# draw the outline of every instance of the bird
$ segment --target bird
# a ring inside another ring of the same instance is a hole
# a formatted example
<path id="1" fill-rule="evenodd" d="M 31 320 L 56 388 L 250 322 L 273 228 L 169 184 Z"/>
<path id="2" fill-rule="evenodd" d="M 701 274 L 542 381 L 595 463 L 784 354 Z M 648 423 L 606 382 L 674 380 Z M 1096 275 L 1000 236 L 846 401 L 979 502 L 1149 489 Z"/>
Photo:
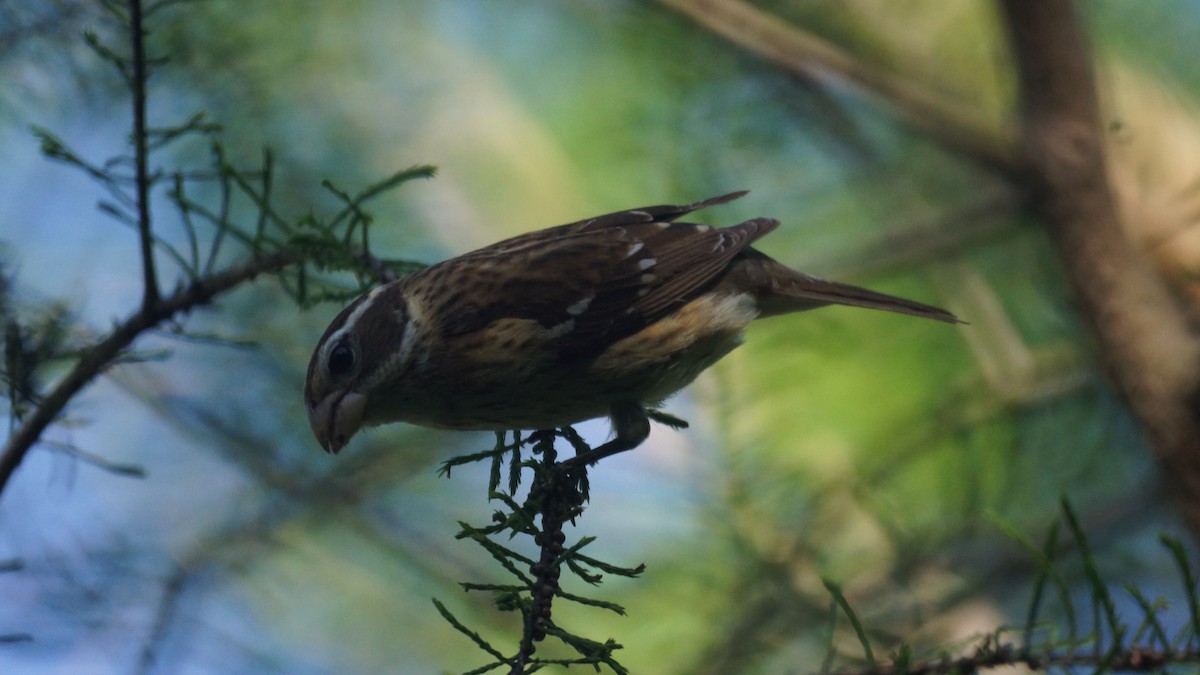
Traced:
<path id="1" fill-rule="evenodd" d="M 309 423 L 321 448 L 336 455 L 361 428 L 399 422 L 450 430 L 546 430 L 566 427 L 589 419 L 609 417 L 613 437 L 587 454 L 587 463 L 637 447 L 648 437 L 656 407 L 742 343 L 744 329 L 754 320 L 831 305 L 846 305 L 894 312 L 949 323 L 961 323 L 954 314 L 934 306 L 797 272 L 750 246 L 780 226 L 777 218 L 757 217 L 725 228 L 679 221 L 686 214 L 741 198 L 749 191 L 739 191 L 683 205 L 658 205 L 615 212 L 519 235 L 422 269 L 375 288 L 355 299 L 334 318 L 319 340 L 308 367 L 304 396 Z"/>

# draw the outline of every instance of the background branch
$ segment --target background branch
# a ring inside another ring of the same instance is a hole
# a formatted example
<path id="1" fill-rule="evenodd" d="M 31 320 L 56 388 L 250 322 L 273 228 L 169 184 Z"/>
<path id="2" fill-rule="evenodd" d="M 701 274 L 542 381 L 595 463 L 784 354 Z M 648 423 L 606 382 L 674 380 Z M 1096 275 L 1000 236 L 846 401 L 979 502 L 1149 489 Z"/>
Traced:
<path id="1" fill-rule="evenodd" d="M 1082 314 L 1097 341 L 1103 365 L 1149 435 L 1159 455 L 1182 494 L 1184 512 L 1195 534 L 1200 532 L 1200 423 L 1195 402 L 1200 380 L 1200 344 L 1191 310 L 1177 299 L 1123 231 L 1108 182 L 1102 130 L 1089 51 L 1080 22 L 1069 0 L 1001 1 L 1019 75 L 1022 122 L 1022 149 L 1032 171 L 1025 177 L 1033 199 L 1033 207 L 1042 214 L 1073 288 Z"/>
<path id="2" fill-rule="evenodd" d="M 1194 532 L 1200 533 L 1200 415 L 1196 412 L 1200 386 L 1200 343 L 1192 311 L 1175 296 L 1122 229 L 1105 168 L 1105 146 L 1090 55 L 1079 20 L 1069 0 L 1031 2 L 1004 0 L 1000 1 L 1018 72 L 1021 106 L 1020 128 L 990 129 L 975 115 L 913 82 L 861 61 L 843 50 L 741 0 L 659 0 L 725 38 L 806 79 L 849 84 L 887 106 L 900 121 L 948 148 L 1002 174 L 1033 197 L 1032 205 L 1046 221 L 1085 320 L 1098 344 L 1102 364 L 1152 440 L 1158 455 L 1181 492 L 1185 512 Z"/>
<path id="3" fill-rule="evenodd" d="M 860 92 L 876 98 L 893 111 L 900 122 L 940 143 L 952 152 L 966 155 L 983 166 L 1005 175 L 1016 176 L 1021 170 L 1014 129 L 1006 127 L 998 129 L 983 122 L 979 114 L 954 103 L 914 82 L 862 61 L 843 49 L 742 0 L 658 0 L 663 4 L 691 18 L 716 34 L 766 59 L 788 72 L 812 81 L 848 83 Z"/>

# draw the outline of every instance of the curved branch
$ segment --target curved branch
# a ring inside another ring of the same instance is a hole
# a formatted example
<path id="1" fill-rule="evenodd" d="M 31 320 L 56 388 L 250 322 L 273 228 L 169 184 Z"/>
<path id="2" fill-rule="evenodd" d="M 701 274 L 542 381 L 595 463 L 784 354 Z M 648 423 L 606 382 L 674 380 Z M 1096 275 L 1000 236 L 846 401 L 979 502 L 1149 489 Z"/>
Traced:
<path id="1" fill-rule="evenodd" d="M 264 273 L 274 272 L 300 261 L 292 251 L 282 250 L 244 263 L 203 278 L 182 288 L 152 305 L 141 309 L 114 327 L 108 336 L 82 351 L 76 364 L 52 389 L 9 439 L 0 456 L 0 496 L 18 466 L 46 429 L 65 408 L 69 401 L 105 369 L 144 332 L 167 320 L 210 302 L 214 298 Z"/>

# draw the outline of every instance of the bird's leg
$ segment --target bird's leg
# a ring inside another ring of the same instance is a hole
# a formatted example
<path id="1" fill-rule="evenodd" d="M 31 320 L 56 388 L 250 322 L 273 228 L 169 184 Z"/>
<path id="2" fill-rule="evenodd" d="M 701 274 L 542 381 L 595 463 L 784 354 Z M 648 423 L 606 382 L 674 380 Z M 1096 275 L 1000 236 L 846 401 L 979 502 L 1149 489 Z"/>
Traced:
<path id="1" fill-rule="evenodd" d="M 574 457 L 559 463 L 566 468 L 581 466 L 591 466 L 603 458 L 633 449 L 645 441 L 650 432 L 650 423 L 646 412 L 640 403 L 629 401 L 622 401 L 613 404 L 610 410 L 610 417 L 614 433 L 613 439 L 594 449 L 578 454 Z"/>

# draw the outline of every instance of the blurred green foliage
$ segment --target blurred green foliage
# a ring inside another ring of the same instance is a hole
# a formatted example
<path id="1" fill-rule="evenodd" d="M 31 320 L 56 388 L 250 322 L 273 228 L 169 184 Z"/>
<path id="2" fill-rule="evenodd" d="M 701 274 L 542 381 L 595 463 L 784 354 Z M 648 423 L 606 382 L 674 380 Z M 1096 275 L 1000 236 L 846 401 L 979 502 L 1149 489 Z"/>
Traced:
<path id="1" fill-rule="evenodd" d="M 608 561 L 649 565 L 643 579 L 605 583 L 600 596 L 627 606 L 628 618 L 560 607 L 564 621 L 625 644 L 620 660 L 635 673 L 809 672 L 819 669 L 831 643 L 848 656 L 862 653 L 847 624 L 829 634 L 830 598 L 822 579 L 836 580 L 881 647 L 938 647 L 1020 621 L 1038 568 L 987 516 L 997 514 L 1023 532 L 1041 532 L 1060 516 L 1060 495 L 1071 497 L 1105 573 L 1169 598 L 1176 627 L 1183 609 L 1168 551 L 1143 544 L 1158 529 L 1179 530 L 1145 441 L 1096 369 L 1047 240 L 1012 200 L 989 215 L 998 224 L 944 254 L 908 255 L 893 241 L 946 239 L 977 225 L 955 215 L 1007 192 L 1002 180 L 903 128 L 861 96 L 788 77 L 661 6 L 621 0 L 525 3 L 322 2 L 180 3 L 150 37 L 172 63 L 152 85 L 152 115 L 184 117 L 200 109 L 221 123 L 231 161 L 258 161 L 266 144 L 276 157 L 275 196 L 293 218 L 338 205 L 320 181 L 363 187 L 407 165 L 436 164 L 440 175 L 373 203 L 372 245 L 379 256 L 431 261 L 519 232 L 642 204 L 684 202 L 739 188 L 752 188 L 750 197 L 699 217 L 715 224 L 765 214 L 785 221 L 761 248 L 810 272 L 952 307 L 972 325 L 961 329 L 842 307 L 752 325 L 746 344 L 668 408 L 694 422 L 689 432 L 658 431 L 646 447 L 593 469 L 593 499 L 580 525 Z M 195 319 L 200 329 L 255 342 L 254 351 L 151 340 L 174 351 L 171 361 L 120 370 L 80 405 L 94 423 L 73 435 L 82 448 L 147 467 L 147 481 L 62 475 L 61 460 L 36 454 L 0 505 L 0 558 L 20 557 L 26 568 L 0 577 L 19 600 L 0 612 L 0 632 L 19 629 L 35 636 L 31 645 L 0 646 L 0 660 L 24 672 L 60 671 L 87 662 L 109 672 L 423 672 L 470 669 L 481 656 L 434 611 L 433 595 L 495 645 L 514 640 L 514 623 L 455 584 L 498 577 L 487 556 L 452 538 L 458 520 L 476 522 L 487 509 L 483 470 L 436 479 L 433 466 L 454 453 L 488 448 L 488 437 L 396 427 L 376 431 L 334 460 L 321 455 L 309 436 L 299 395 L 309 351 L 337 306 L 296 310 L 279 288 L 256 288 Z M 779 14 L 885 68 L 972 103 L 982 119 L 999 124 L 1010 116 L 1011 75 L 990 2 L 863 2 L 762 3 Z M 47 3 L 48 31 L 32 30 L 37 4 L 18 1 L 0 19 L 0 78 L 22 85 L 0 95 L 5 149 L 36 143 L 22 129 L 57 122 L 76 146 L 121 129 L 122 102 L 107 100 L 106 73 L 76 53 L 78 29 L 96 20 L 86 3 Z M 1087 15 L 1101 58 L 1134 66 L 1184 98 L 1196 97 L 1197 4 L 1088 2 Z M 39 299 L 66 255 L 37 241 L 134 240 L 89 210 L 51 219 L 52 191 L 0 179 L 0 236 L 11 248 L 21 294 Z M 72 269 L 84 318 L 102 326 L 108 315 L 87 314 L 129 272 L 97 263 Z M 71 117 L 82 101 L 99 124 Z M 1066 581 L 1086 593 L 1086 578 L 1077 570 Z M 160 236 L 184 236 L 164 219 Z"/>

